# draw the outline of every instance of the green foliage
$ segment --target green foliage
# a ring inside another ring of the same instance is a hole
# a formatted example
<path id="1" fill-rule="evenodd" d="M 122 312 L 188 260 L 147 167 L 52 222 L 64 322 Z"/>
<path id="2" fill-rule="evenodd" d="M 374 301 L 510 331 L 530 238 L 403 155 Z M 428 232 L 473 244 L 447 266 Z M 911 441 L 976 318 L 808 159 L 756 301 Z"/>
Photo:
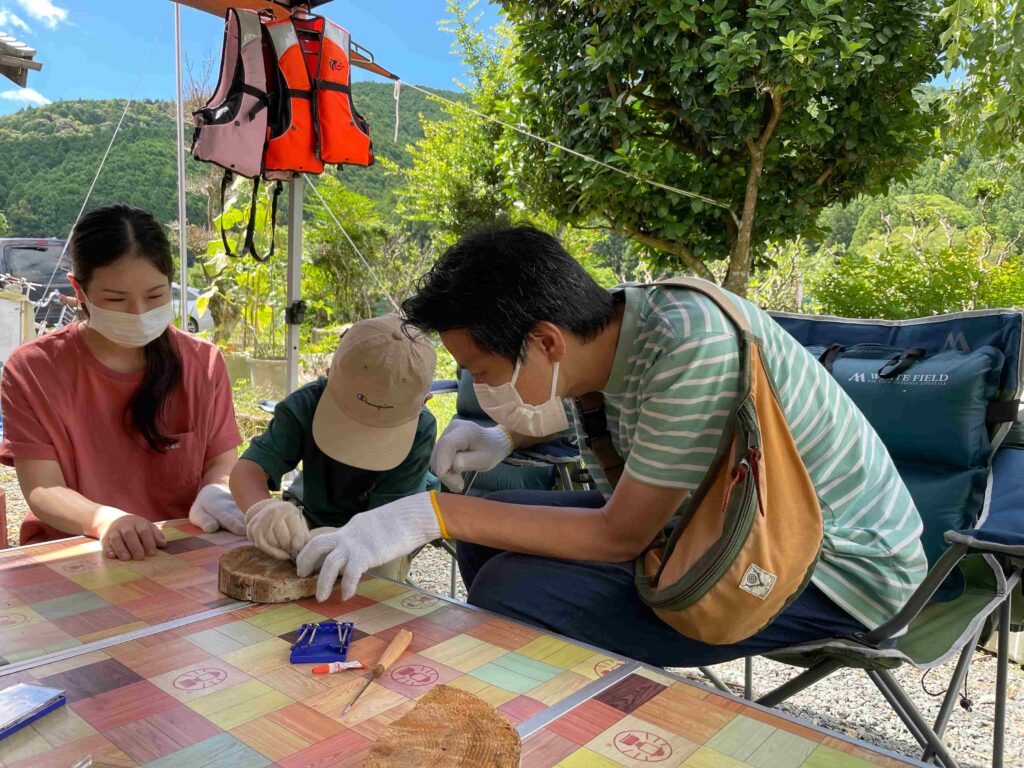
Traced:
<path id="1" fill-rule="evenodd" d="M 692 0 L 580 3 L 504 0 L 502 4 L 518 37 L 517 87 L 507 103 L 510 120 L 620 169 L 720 200 L 734 211 L 737 221 L 720 208 L 640 183 L 526 138 L 507 136 L 513 172 L 531 199 L 568 224 L 596 217 L 648 247 L 657 265 L 681 266 L 708 277 L 706 263 L 731 256 L 726 286 L 744 292 L 754 246 L 766 240 L 784 240 L 809 228 L 820 208 L 865 192 L 882 192 L 890 180 L 906 178 L 928 149 L 942 110 L 919 104 L 914 91 L 940 70 L 936 26 L 931 3 L 759 0 L 743 5 Z"/>
<path id="2" fill-rule="evenodd" d="M 399 210 L 407 220 L 427 224 L 433 244 L 439 249 L 446 247 L 463 235 L 481 227 L 528 223 L 558 235 L 566 248 L 600 284 L 609 287 L 625 281 L 642 271 L 638 255 L 626 239 L 597 228 L 569 228 L 543 211 L 524 205 L 517 188 L 517 175 L 505 168 L 499 146 L 506 129 L 457 105 L 445 104 L 443 119 L 423 120 L 424 138 L 411 148 L 412 164 L 407 170 L 395 169 L 405 183 L 398 191 Z M 453 49 L 462 59 L 468 71 L 467 102 L 474 110 L 494 118 L 501 114 L 500 106 L 512 91 L 514 63 L 518 57 L 516 39 L 507 25 L 499 25 L 493 36 L 486 36 L 477 26 L 478 19 L 471 16 L 476 1 L 463 5 L 457 0 L 448 0 L 449 21 L 441 25 L 454 35 Z"/>
<path id="3" fill-rule="evenodd" d="M 216 341 L 223 343 L 238 342 L 242 349 L 260 358 L 283 357 L 285 344 L 284 315 L 287 260 L 278 256 L 265 262 L 258 262 L 250 257 L 237 257 L 249 216 L 252 185 L 247 179 L 237 179 L 226 202 L 224 211 L 215 223 L 225 229 L 235 257 L 228 256 L 219 237 L 209 243 L 202 265 L 206 273 L 206 285 L 198 303 L 208 304 L 215 322 Z M 255 245 L 261 255 L 268 254 L 272 230 L 270 215 L 271 201 L 267 190 L 261 186 L 256 209 Z M 277 226 L 276 236 L 278 243 L 287 243 L 287 227 Z"/>
<path id="4" fill-rule="evenodd" d="M 963 145 L 979 147 L 986 152 L 1011 148 L 1024 139 L 1024 56 L 1020 53 L 1024 40 L 1024 4 L 1017 0 L 948 0 L 940 15 L 948 26 L 942 36 L 946 51 L 946 73 L 963 70 L 964 77 L 949 95 L 953 134 Z"/>
<path id="5" fill-rule="evenodd" d="M 6 212 L 15 236 L 67 236 L 123 109 L 123 102 L 110 100 L 79 100 L 26 109 L 0 118 L 0 209 Z M 153 212 L 163 223 L 177 220 L 177 177 L 175 151 L 174 104 L 166 101 L 137 101 L 132 104 L 90 201 L 90 207 L 124 201 Z M 389 84 L 358 82 L 353 85 L 355 105 L 370 120 L 376 156 L 403 166 L 410 162 L 406 146 L 423 136 L 417 116 L 437 117 L 440 113 L 437 103 L 411 89 L 402 89 L 398 143 L 393 140 L 394 118 L 393 87 Z M 219 211 L 219 169 L 188 158 L 186 171 L 189 179 L 188 220 L 205 224 Z M 347 167 L 329 172 L 338 175 L 349 188 L 385 203 L 384 210 L 391 211 L 390 195 L 399 182 L 379 164 L 366 168 Z M 216 184 L 197 183 L 212 171 Z"/>
<path id="6" fill-rule="evenodd" d="M 415 282 L 428 268 L 434 257 L 432 250 L 422 248 L 407 234 L 389 225 L 374 202 L 345 188 L 335 178 L 325 177 L 316 184 L 328 207 L 325 207 L 311 190 L 306 193 L 307 217 L 303 294 L 313 313 L 312 323 L 319 326 L 355 321 L 393 310 L 384 289 L 398 302 L 411 294 Z M 342 226 L 352 241 L 345 237 Z"/>
<path id="7" fill-rule="evenodd" d="M 439 247 L 450 245 L 464 234 L 481 227 L 508 224 L 525 218 L 522 204 L 518 204 L 513 179 L 505 173 L 499 162 L 497 145 L 504 131 L 500 125 L 480 118 L 458 105 L 441 104 L 442 116 L 432 119 L 422 117 L 423 139 L 409 149 L 412 164 L 400 174 L 405 184 L 398 190 L 399 212 L 410 221 L 430 223 L 430 238 Z M 478 19 L 470 17 L 476 0 L 464 6 L 457 0 L 448 0 L 447 6 L 452 18 L 441 25 L 454 36 L 452 48 L 469 70 L 468 97 L 458 101 L 486 114 L 494 114 L 497 105 L 510 91 L 515 53 L 514 41 L 505 25 L 499 26 L 493 38 L 488 38 L 477 26 Z"/>
<path id="8" fill-rule="evenodd" d="M 964 206 L 942 195 L 914 194 L 874 198 L 864 206 L 851 241 L 851 247 L 855 248 L 861 246 L 874 236 L 885 231 L 903 227 L 914 227 L 930 222 L 941 222 L 957 229 L 963 229 L 977 223 L 976 215 Z"/>
<path id="9" fill-rule="evenodd" d="M 1024 232 L 1024 169 L 1013 165 L 1003 153 L 986 159 L 977 150 L 968 148 L 955 157 L 935 157 L 925 160 L 909 180 L 894 185 L 889 195 L 871 198 L 862 195 L 844 206 L 832 206 L 821 213 L 818 222 L 825 245 L 838 244 L 846 246 L 853 244 L 858 230 L 865 236 L 885 229 L 880 216 L 884 212 L 891 212 L 908 202 L 911 210 L 916 202 L 940 197 L 951 202 L 944 203 L 947 217 L 953 218 L 961 227 L 985 222 L 1000 239 L 1011 241 Z M 952 208 L 947 206 L 955 206 L 959 213 L 951 217 Z M 862 243 L 865 238 L 857 235 L 857 244 Z"/>
<path id="10" fill-rule="evenodd" d="M 861 247 L 844 251 L 840 248 L 819 255 L 821 266 L 809 276 L 816 311 L 843 316 L 900 319 L 943 313 L 997 307 L 1024 307 L 1024 274 L 1016 244 L 998 242 L 982 227 L 972 227 L 959 238 L 948 235 L 938 239 L 928 228 L 915 228 L 912 232 L 905 227 L 870 240 Z"/>
<path id="11" fill-rule="evenodd" d="M 427 407 L 432 413 L 437 421 L 439 435 L 443 432 L 456 412 L 456 393 L 446 393 L 432 396 L 427 403 Z M 457 367 L 454 359 L 445 347 L 435 338 L 434 345 L 437 356 L 437 364 L 435 379 L 440 380 L 456 380 Z"/>
<path id="12" fill-rule="evenodd" d="M 11 230 L 7 219 L 1 210 L 0 213 L 0 237 L 3 237 L 9 234 Z"/>
<path id="13" fill-rule="evenodd" d="M 817 256 L 811 253 L 806 241 L 800 237 L 781 243 L 770 243 L 765 248 L 761 260 L 762 266 L 754 272 L 750 281 L 748 298 L 755 304 L 765 310 L 787 312 L 801 312 L 804 308 L 804 296 L 806 275 L 812 269 Z"/>

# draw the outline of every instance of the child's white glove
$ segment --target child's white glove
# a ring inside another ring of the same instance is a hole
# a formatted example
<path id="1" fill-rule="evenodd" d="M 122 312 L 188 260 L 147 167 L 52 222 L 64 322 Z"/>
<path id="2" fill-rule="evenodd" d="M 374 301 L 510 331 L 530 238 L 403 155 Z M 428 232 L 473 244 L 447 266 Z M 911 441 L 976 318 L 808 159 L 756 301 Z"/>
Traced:
<path id="1" fill-rule="evenodd" d="M 246 535 L 246 523 L 241 510 L 235 502 L 227 485 L 223 484 L 212 484 L 202 487 L 190 509 L 188 520 L 208 534 L 222 528 L 240 536 Z"/>
<path id="2" fill-rule="evenodd" d="M 318 535 L 310 540 L 299 554 L 296 562 L 298 575 L 303 578 L 320 569 L 316 597 L 321 602 L 327 600 L 338 577 L 342 578 L 342 598 L 347 601 L 355 594 L 361 577 L 366 571 L 410 553 L 429 542 L 442 537 L 440 514 L 435 510 L 436 498 L 432 491 L 403 498 L 369 511 L 355 515 L 348 524 L 332 533 Z"/>
<path id="3" fill-rule="evenodd" d="M 463 473 L 468 471 L 483 472 L 493 469 L 513 451 L 512 441 L 507 431 L 499 426 L 488 428 L 464 419 L 456 419 L 451 421 L 435 445 L 430 464 L 432 471 L 446 487 L 457 493 L 462 492 L 464 484 Z"/>
<path id="4" fill-rule="evenodd" d="M 310 538 L 310 530 L 301 511 L 293 503 L 273 498 L 258 501 L 246 513 L 246 535 L 261 550 L 278 559 L 286 560 L 294 558 Z"/>

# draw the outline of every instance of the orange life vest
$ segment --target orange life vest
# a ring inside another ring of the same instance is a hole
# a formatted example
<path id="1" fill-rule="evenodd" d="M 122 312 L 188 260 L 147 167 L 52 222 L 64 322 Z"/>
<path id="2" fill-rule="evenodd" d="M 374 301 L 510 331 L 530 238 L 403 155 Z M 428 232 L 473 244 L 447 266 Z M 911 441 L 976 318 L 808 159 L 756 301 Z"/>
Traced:
<path id="1" fill-rule="evenodd" d="M 271 129 L 264 156 L 264 170 L 267 178 L 287 178 L 294 172 L 322 173 L 325 164 L 371 165 L 374 161 L 368 126 L 352 104 L 350 77 L 351 61 L 349 32 L 321 17 L 311 15 L 264 23 L 273 49 L 271 80 L 276 81 L 270 119 Z"/>

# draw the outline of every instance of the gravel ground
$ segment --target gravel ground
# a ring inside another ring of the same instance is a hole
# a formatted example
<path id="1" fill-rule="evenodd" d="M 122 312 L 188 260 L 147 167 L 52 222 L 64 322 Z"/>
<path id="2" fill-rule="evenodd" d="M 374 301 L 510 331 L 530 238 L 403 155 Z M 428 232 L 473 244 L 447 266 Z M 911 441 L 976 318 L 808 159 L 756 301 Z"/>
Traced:
<path id="1" fill-rule="evenodd" d="M 786 702 L 780 709 L 823 726 L 903 754 L 920 756 L 915 743 L 866 676 L 854 669 L 836 674 Z M 977 651 L 971 666 L 968 687 L 972 712 L 956 706 L 946 733 L 946 744 L 965 768 L 983 768 L 991 764 L 991 732 L 994 706 L 995 658 L 985 651 Z M 1009 768 L 1024 768 L 1024 666 L 1011 663 L 1008 696 L 1009 704 L 1005 765 Z M 443 550 L 427 547 L 414 561 L 410 578 L 425 589 L 448 595 L 451 559 Z M 27 509 L 12 469 L 3 466 L 0 470 L 0 482 L 7 493 L 8 543 L 15 546 L 18 529 Z M 922 672 L 906 666 L 894 674 L 926 717 L 935 719 L 941 696 L 930 696 L 922 690 Z M 754 663 L 755 695 L 768 691 L 791 677 L 794 669 L 758 657 Z M 742 692 L 743 662 L 735 661 L 714 667 L 717 674 L 738 693 Z M 952 673 L 953 661 L 927 674 L 924 682 L 929 691 L 941 694 Z M 698 670 L 680 669 L 674 671 L 703 682 Z M 461 578 L 457 578 L 457 598 L 465 601 L 466 593 Z"/>

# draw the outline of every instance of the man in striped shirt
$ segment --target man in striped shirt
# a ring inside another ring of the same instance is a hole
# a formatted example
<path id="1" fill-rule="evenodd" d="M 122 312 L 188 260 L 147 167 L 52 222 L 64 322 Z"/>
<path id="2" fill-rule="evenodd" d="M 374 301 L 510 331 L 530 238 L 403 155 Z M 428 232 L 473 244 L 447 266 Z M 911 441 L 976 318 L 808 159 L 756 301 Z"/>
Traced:
<path id="1" fill-rule="evenodd" d="M 733 296 L 762 343 L 765 364 L 777 386 L 785 417 L 819 497 L 824 526 L 821 556 L 808 587 L 771 624 L 741 643 L 715 647 L 683 636 L 660 621 L 635 592 L 632 561 L 656 537 L 707 473 L 739 393 L 737 332 L 714 303 L 700 294 L 674 287 L 627 286 L 610 292 L 601 289 L 551 236 L 521 227 L 480 232 L 463 238 L 439 260 L 403 308 L 412 326 L 437 332 L 458 363 L 473 375 L 481 405 L 500 423 L 494 429 L 455 421 L 436 444 L 432 466 L 448 487 L 460 491 L 463 471 L 492 469 L 513 449 L 561 430 L 568 422 L 562 399 L 601 390 L 612 443 L 625 461 L 625 471 L 613 493 L 591 456 L 587 462 L 599 485 L 596 492 L 510 492 L 486 500 L 446 494 L 431 500 L 438 523 L 458 543 L 459 562 L 472 604 L 664 667 L 702 665 L 874 627 L 896 614 L 926 573 L 919 514 L 878 436 L 838 385 L 808 353 L 761 310 Z M 367 560 L 358 541 L 341 545 L 347 578 Z M 383 529 L 397 525 L 405 512 L 376 509 Z"/>

